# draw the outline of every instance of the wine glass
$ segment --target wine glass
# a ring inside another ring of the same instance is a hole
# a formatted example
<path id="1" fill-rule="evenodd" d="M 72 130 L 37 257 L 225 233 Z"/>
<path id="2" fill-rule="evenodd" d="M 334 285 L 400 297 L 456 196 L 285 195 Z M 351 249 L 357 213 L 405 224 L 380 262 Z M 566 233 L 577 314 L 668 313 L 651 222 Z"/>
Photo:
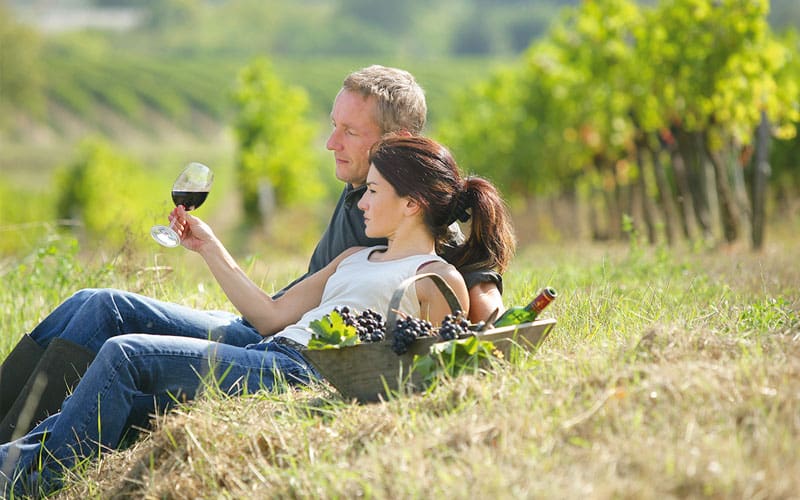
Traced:
<path id="1" fill-rule="evenodd" d="M 171 195 L 175 206 L 182 205 L 187 212 L 196 209 L 205 201 L 213 181 L 213 172 L 206 166 L 200 163 L 192 162 L 185 167 L 173 184 Z M 166 247 L 176 247 L 181 243 L 178 235 L 173 229 L 174 220 L 169 226 L 159 225 L 151 227 L 151 235 L 158 243 Z"/>

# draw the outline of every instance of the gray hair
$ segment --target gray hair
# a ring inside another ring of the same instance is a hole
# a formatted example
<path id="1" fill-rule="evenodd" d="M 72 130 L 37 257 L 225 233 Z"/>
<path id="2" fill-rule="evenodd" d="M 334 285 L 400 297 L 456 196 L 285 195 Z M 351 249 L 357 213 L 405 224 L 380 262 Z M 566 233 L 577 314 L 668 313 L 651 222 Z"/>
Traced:
<path id="1" fill-rule="evenodd" d="M 427 107 L 424 92 L 413 76 L 409 72 L 399 69 L 377 65 L 373 65 L 354 72 L 347 76 L 341 89 L 358 93 L 365 97 L 374 96 L 378 102 L 376 120 L 383 133 L 396 132 L 405 130 L 414 135 L 421 134 L 426 122 Z"/>

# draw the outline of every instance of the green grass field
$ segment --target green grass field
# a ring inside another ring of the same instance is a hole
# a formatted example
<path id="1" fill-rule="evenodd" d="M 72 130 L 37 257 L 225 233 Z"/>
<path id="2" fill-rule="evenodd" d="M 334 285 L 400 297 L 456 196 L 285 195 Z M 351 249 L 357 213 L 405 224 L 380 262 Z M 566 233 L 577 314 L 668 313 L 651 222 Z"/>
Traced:
<path id="1" fill-rule="evenodd" d="M 554 285 L 561 294 L 545 314 L 559 322 L 540 350 L 480 374 L 447 380 L 431 393 L 397 397 L 385 403 L 360 405 L 344 401 L 327 385 L 285 393 L 261 393 L 234 399 L 212 394 L 157 420 L 156 430 L 130 448 L 109 454 L 75 472 L 63 498 L 252 498 L 256 497 L 491 498 L 660 498 L 669 497 L 790 498 L 800 491 L 800 274 L 796 261 L 797 239 L 771 241 L 761 254 L 735 248 L 696 253 L 625 245 L 530 246 L 521 250 L 506 278 L 506 303 L 522 303 L 544 285 Z M 2 267 L 0 352 L 6 353 L 14 341 L 73 291 L 86 286 L 122 287 L 201 308 L 230 307 L 194 255 L 183 252 L 123 255 L 110 259 L 80 256 L 69 240 L 57 240 L 40 251 Z M 275 289 L 305 267 L 302 258 L 243 261 L 251 276 L 267 290 Z"/>

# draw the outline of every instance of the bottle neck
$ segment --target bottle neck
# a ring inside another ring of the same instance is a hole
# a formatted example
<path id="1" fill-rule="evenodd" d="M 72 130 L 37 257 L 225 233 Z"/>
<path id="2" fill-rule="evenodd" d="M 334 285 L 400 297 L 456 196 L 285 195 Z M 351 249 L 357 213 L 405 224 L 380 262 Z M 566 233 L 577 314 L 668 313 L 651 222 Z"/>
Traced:
<path id="1" fill-rule="evenodd" d="M 541 312 L 553 299 L 554 297 L 544 291 L 534 298 L 532 302 L 528 304 L 525 308 L 527 311 L 537 313 Z"/>

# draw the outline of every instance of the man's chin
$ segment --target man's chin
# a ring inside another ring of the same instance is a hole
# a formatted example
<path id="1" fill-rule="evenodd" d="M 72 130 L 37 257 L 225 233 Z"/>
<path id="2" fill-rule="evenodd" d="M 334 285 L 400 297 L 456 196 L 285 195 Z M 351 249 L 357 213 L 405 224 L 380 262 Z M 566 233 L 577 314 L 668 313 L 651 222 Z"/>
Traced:
<path id="1" fill-rule="evenodd" d="M 337 168 L 335 171 L 335 175 L 338 180 L 345 183 L 350 184 L 354 186 L 358 186 L 363 185 L 366 181 L 366 172 L 360 176 L 356 173 L 354 173 L 350 170 L 345 171 L 345 170 Z"/>
<path id="2" fill-rule="evenodd" d="M 337 172 L 335 175 L 338 180 L 344 183 L 349 184 L 354 186 L 358 186 L 364 182 L 354 182 L 351 176 L 342 175 Z"/>

